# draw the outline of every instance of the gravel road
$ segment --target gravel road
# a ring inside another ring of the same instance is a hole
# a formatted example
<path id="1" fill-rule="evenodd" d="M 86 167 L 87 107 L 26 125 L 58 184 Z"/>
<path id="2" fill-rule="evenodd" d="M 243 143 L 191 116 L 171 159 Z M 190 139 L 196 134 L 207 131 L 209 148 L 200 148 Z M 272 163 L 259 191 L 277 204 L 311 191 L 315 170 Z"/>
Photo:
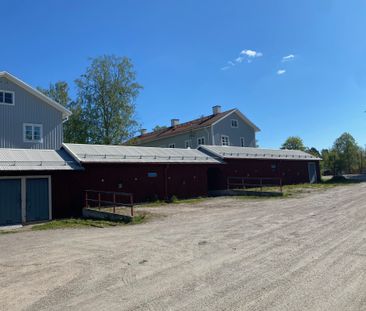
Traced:
<path id="1" fill-rule="evenodd" d="M 308 193 L 300 198 L 274 199 L 251 201 L 232 198 L 216 198 L 194 205 L 177 205 L 161 208 L 150 208 L 156 213 L 165 214 L 165 217 L 155 218 L 146 224 L 99 229 L 73 229 L 27 232 L 15 234 L 0 234 L 0 310 L 223 310 L 366 310 L 366 183 Z"/>

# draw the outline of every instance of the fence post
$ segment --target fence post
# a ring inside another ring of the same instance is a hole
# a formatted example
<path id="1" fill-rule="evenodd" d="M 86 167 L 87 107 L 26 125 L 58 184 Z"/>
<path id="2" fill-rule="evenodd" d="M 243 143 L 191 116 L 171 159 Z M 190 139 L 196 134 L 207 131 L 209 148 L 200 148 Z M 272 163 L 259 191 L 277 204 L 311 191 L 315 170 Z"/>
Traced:
<path id="1" fill-rule="evenodd" d="M 263 190 L 263 180 L 264 179 L 260 178 L 260 185 L 261 193 Z"/>
<path id="2" fill-rule="evenodd" d="M 131 193 L 130 197 L 131 211 L 131 217 L 135 216 L 134 215 L 133 204 L 133 196 Z"/>
<path id="3" fill-rule="evenodd" d="M 280 177 L 280 192 L 282 193 L 283 192 L 282 185 L 282 180 Z"/>
<path id="4" fill-rule="evenodd" d="M 113 209 L 113 213 L 115 214 L 116 200 L 116 195 L 117 194 L 113 193 L 113 204 L 114 202 Z"/>
<path id="5" fill-rule="evenodd" d="M 98 194 L 98 207 L 100 211 L 101 205 L 101 195 L 99 191 Z"/>
<path id="6" fill-rule="evenodd" d="M 88 206 L 88 193 L 89 192 L 85 191 L 85 208 L 89 207 Z"/>

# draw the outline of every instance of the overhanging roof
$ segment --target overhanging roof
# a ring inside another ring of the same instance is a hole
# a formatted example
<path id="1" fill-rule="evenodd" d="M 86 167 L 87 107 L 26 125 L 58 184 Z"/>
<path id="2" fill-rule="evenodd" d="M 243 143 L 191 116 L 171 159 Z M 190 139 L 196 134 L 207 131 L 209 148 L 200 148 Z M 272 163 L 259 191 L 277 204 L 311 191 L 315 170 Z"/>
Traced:
<path id="1" fill-rule="evenodd" d="M 51 150 L 29 149 L 16 149 L 0 148 L 0 171 L 36 171 L 59 170 L 82 170 L 81 166 L 63 150 Z"/>
<path id="2" fill-rule="evenodd" d="M 322 160 L 314 156 L 305 152 L 299 150 L 273 149 L 267 149 L 248 147 L 224 146 L 201 145 L 198 149 L 213 156 L 217 157 L 221 159 L 260 159 L 293 160 Z"/>
<path id="3" fill-rule="evenodd" d="M 196 119 L 173 126 L 168 127 L 154 132 L 151 132 L 135 137 L 137 140 L 137 144 L 141 143 L 145 143 L 165 138 L 173 137 L 178 135 L 203 128 L 208 127 L 217 123 L 234 113 L 237 113 L 240 118 L 257 132 L 261 130 L 253 123 L 243 114 L 237 109 L 230 109 L 230 110 L 207 116 L 199 117 L 201 118 Z"/>
<path id="4" fill-rule="evenodd" d="M 154 147 L 121 146 L 119 145 L 102 145 L 80 144 L 63 144 L 63 148 L 76 160 L 80 163 L 163 163 L 200 164 L 221 163 L 220 161 L 195 149 L 162 148 Z"/>
<path id="5" fill-rule="evenodd" d="M 60 104 L 50 98 L 42 93 L 11 74 L 7 72 L 3 71 L 1 72 L 0 70 L 0 78 L 5 77 L 6 78 L 20 87 L 24 89 L 33 95 L 37 97 L 59 111 L 62 112 L 63 118 L 65 118 L 71 115 L 71 111 L 70 111 Z"/>

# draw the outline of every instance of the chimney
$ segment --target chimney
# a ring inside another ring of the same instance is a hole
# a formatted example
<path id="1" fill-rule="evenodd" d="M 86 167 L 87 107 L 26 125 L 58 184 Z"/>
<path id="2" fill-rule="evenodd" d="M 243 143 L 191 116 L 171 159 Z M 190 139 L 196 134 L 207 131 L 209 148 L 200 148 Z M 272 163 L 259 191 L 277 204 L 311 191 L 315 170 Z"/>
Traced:
<path id="1" fill-rule="evenodd" d="M 220 105 L 216 105 L 212 107 L 212 111 L 214 115 L 219 114 L 217 113 L 221 113 L 221 106 Z"/>
<path id="2" fill-rule="evenodd" d="M 179 125 L 179 119 L 171 119 L 171 126 L 174 127 L 178 125 Z"/>
<path id="3" fill-rule="evenodd" d="M 145 135 L 147 133 L 147 129 L 141 129 L 140 132 L 141 135 Z"/>

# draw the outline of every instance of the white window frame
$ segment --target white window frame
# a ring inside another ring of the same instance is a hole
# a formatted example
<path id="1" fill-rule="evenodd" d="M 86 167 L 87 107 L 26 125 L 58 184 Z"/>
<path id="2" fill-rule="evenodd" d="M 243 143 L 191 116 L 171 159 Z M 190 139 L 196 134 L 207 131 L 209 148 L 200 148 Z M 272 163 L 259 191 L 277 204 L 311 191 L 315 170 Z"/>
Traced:
<path id="1" fill-rule="evenodd" d="M 245 138 L 244 137 L 240 137 L 240 145 L 241 147 L 245 147 Z"/>
<path id="2" fill-rule="evenodd" d="M 224 146 L 230 146 L 230 141 L 229 136 L 225 135 L 221 135 L 221 145 Z M 227 139 L 227 144 L 223 144 L 223 140 L 224 138 Z"/>
<path id="3" fill-rule="evenodd" d="M 238 128 L 239 126 L 239 124 L 238 119 L 231 119 L 231 128 Z M 236 122 L 236 126 L 233 125 L 233 121 L 235 121 Z"/>
<path id="4" fill-rule="evenodd" d="M 0 102 L 0 105 L 14 106 L 15 104 L 15 93 L 14 91 L 0 90 L 0 92 L 3 92 L 4 96 L 3 94 L 3 98 L 4 102 Z M 5 103 L 5 93 L 10 93 L 12 94 L 13 102 L 11 104 L 7 103 Z"/>
<path id="5" fill-rule="evenodd" d="M 24 123 L 23 124 L 23 142 L 28 143 L 43 143 L 43 126 L 42 124 Z M 33 139 L 34 135 L 34 127 L 40 127 L 40 140 L 35 140 Z M 26 136 L 26 128 L 27 126 L 31 126 L 32 128 L 32 140 L 27 139 Z"/>
<path id="6" fill-rule="evenodd" d="M 189 140 L 185 140 L 185 148 L 191 148 L 191 141 Z"/>
<path id="7" fill-rule="evenodd" d="M 202 137 L 198 137 L 197 140 L 197 146 L 201 145 L 205 145 L 205 138 L 203 135 Z M 201 144 L 200 142 L 201 140 Z"/>
<path id="8" fill-rule="evenodd" d="M 170 143 L 168 146 L 168 148 L 175 148 L 175 143 Z"/>

